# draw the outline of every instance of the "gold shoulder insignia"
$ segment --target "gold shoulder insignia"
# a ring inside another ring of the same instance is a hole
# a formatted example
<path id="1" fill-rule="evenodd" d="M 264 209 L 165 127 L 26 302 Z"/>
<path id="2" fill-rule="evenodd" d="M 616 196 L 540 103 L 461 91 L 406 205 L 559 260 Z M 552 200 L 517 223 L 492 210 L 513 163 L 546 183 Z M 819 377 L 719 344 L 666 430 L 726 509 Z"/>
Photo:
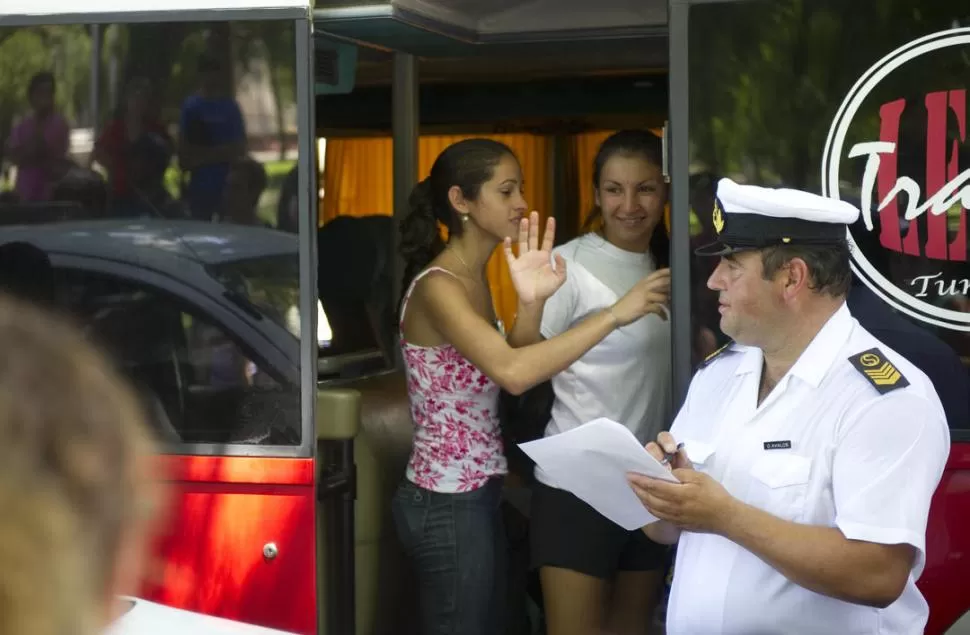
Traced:
<path id="1" fill-rule="evenodd" d="M 728 342 L 710 354 L 699 364 L 698 369 L 703 368 L 707 366 L 711 363 L 716 359 L 726 352 L 728 352 L 730 348 L 734 343 L 732 340 Z"/>
<path id="2" fill-rule="evenodd" d="M 893 364 L 887 360 L 878 348 L 873 348 L 848 358 L 852 364 L 871 384 L 882 395 L 896 389 L 908 386 L 909 382 Z"/>

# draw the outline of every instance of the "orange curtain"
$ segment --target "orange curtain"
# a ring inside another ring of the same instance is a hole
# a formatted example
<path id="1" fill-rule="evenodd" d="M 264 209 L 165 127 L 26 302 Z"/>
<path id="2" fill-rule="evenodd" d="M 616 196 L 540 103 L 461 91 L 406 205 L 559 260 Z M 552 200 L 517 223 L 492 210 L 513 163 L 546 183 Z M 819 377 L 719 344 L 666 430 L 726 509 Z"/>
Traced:
<path id="1" fill-rule="evenodd" d="M 595 131 L 575 135 L 573 141 L 575 148 L 574 155 L 577 161 L 576 172 L 578 177 L 579 209 L 579 226 L 582 227 L 594 205 L 595 199 L 593 181 L 593 163 L 599 147 L 614 131 Z"/>
<path id="2" fill-rule="evenodd" d="M 393 199 L 392 140 L 385 137 L 371 138 L 327 139 L 324 169 L 323 197 L 321 202 L 319 224 L 323 224 L 339 215 L 351 216 L 392 215 Z"/>
<path id="3" fill-rule="evenodd" d="M 324 176 L 324 191 L 319 222 L 322 224 L 339 215 L 361 216 L 370 215 L 391 215 L 393 207 L 393 163 L 392 142 L 389 137 L 366 138 L 327 139 Z M 549 161 L 552 147 L 550 138 L 526 134 L 486 135 L 508 145 L 517 156 L 522 167 L 526 198 L 531 208 L 537 210 L 544 223 L 547 217 L 551 196 Z M 511 327 L 514 319 L 517 297 L 511 282 L 504 256 L 499 248 L 488 264 L 488 277 L 497 312 L 507 327 Z M 433 161 L 449 145 L 463 139 L 481 135 L 431 135 L 419 137 L 418 179 L 428 177 Z"/>

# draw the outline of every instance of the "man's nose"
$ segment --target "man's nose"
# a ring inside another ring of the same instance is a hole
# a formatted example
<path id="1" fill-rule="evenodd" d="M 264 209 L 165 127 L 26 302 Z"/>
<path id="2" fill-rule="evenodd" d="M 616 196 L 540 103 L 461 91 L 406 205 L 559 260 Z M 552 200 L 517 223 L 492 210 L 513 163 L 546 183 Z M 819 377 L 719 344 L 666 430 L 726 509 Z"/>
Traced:
<path id="1" fill-rule="evenodd" d="M 718 263 L 714 270 L 709 277 L 707 281 L 707 287 L 712 290 L 719 291 L 724 289 L 722 270 L 722 263 Z"/>

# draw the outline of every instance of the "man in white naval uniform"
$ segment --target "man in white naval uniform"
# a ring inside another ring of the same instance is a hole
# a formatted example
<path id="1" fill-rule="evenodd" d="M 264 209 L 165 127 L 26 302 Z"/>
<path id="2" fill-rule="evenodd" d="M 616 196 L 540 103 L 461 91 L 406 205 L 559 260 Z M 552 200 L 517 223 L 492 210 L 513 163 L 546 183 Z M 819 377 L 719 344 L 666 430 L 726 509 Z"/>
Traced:
<path id="1" fill-rule="evenodd" d="M 678 484 L 630 474 L 630 482 L 646 509 L 661 520 L 643 528 L 654 541 L 678 544 L 667 618 L 667 635 L 917 635 L 924 631 L 929 608 L 915 584 L 925 564 L 925 533 L 931 498 L 941 478 L 950 443 L 944 412 L 931 382 L 917 368 L 864 330 L 844 304 L 851 279 L 846 227 L 860 214 L 852 205 L 799 191 L 740 185 L 726 179 L 719 183 L 713 218 L 719 241 L 697 252 L 722 258 L 707 284 L 720 295 L 721 329 L 735 341 L 709 358 L 695 376 L 671 430 L 646 448 L 659 459 L 668 453 Z"/>

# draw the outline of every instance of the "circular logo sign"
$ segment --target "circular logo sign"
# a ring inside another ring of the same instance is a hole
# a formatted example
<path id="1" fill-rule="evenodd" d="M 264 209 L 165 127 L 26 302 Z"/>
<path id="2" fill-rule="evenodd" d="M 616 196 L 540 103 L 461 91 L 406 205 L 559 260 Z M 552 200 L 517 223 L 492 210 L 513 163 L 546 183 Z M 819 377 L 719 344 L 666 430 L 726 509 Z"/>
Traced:
<path id="1" fill-rule="evenodd" d="M 967 264 L 966 216 L 970 201 L 970 165 L 957 166 L 957 144 L 970 145 L 967 89 L 952 90 L 950 86 L 931 87 L 923 94 L 909 85 L 903 97 L 878 105 L 879 131 L 877 138 L 847 145 L 856 116 L 864 105 L 870 113 L 874 104 L 866 102 L 889 77 L 912 70 L 904 67 L 925 56 L 955 47 L 970 47 L 970 27 L 934 33 L 901 46 L 870 67 L 848 92 L 829 129 L 822 159 L 822 193 L 837 200 L 847 196 L 841 170 L 844 162 L 857 162 L 862 174 L 861 182 L 853 183 L 852 191 L 858 191 L 863 227 L 855 230 L 876 233 L 882 249 L 924 259 L 941 266 L 905 281 L 905 288 L 888 279 L 872 262 L 873 253 L 865 254 L 849 230 L 853 270 L 880 298 L 905 313 L 928 324 L 961 331 L 970 331 L 970 313 L 948 308 L 941 298 L 970 294 L 970 279 L 949 279 L 941 267 L 948 263 Z M 926 135 L 919 147 L 926 153 L 925 175 L 907 173 L 899 166 L 900 118 L 918 110 L 926 120 Z M 957 121 L 959 140 L 947 136 L 947 122 Z M 951 235 L 954 217 L 959 228 L 955 238 Z M 921 77 L 910 72 L 905 77 Z"/>

